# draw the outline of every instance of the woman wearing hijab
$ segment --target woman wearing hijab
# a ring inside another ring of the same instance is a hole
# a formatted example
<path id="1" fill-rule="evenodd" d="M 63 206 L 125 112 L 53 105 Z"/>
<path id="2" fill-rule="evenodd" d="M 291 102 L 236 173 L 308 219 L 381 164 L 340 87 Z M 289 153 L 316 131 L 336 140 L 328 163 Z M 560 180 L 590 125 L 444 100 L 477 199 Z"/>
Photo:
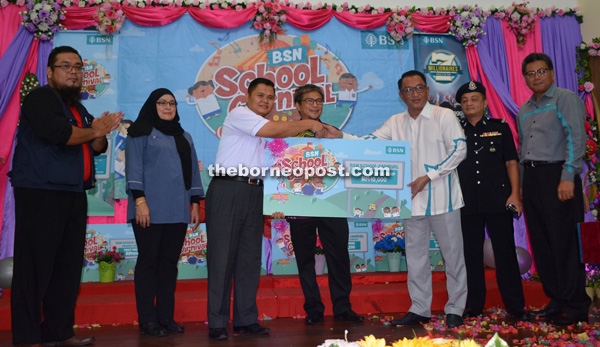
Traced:
<path id="1" fill-rule="evenodd" d="M 134 278 L 137 310 L 141 333 L 148 336 L 157 337 L 164 336 L 168 333 L 182 333 L 185 329 L 173 320 L 175 300 L 174 296 L 177 274 L 177 264 L 186 234 L 188 223 L 194 224 L 195 230 L 200 222 L 199 207 L 200 197 L 204 195 L 200 177 L 197 157 L 191 136 L 181 128 L 174 95 L 167 89 L 162 88 L 153 91 L 143 106 L 136 121 L 129 127 L 126 142 L 126 172 L 128 199 L 128 219 L 132 224 L 138 248 L 138 255 Z"/>

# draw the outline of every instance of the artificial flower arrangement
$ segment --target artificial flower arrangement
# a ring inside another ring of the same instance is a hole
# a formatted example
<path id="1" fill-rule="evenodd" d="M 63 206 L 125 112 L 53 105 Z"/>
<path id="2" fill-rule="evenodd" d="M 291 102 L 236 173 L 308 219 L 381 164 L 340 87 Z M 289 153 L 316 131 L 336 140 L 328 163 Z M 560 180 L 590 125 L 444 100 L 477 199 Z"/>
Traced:
<path id="1" fill-rule="evenodd" d="M 466 47 L 477 44 L 481 36 L 485 35 L 485 31 L 483 29 L 487 18 L 490 14 L 490 12 L 484 11 L 478 5 L 472 6 L 465 5 L 457 8 L 455 5 L 449 13 L 451 17 L 449 24 L 450 24 L 450 28 L 449 33 L 451 34 Z"/>
<path id="2" fill-rule="evenodd" d="M 25 98 L 31 91 L 39 86 L 39 82 L 37 77 L 34 73 L 28 72 L 25 76 L 22 82 L 22 85 L 20 90 L 21 96 L 21 106 Z"/>
<path id="3" fill-rule="evenodd" d="M 600 269 L 597 267 L 589 264 L 585 264 L 586 274 L 586 287 L 590 287 L 594 289 L 595 290 L 599 288 L 600 288 Z"/>
<path id="4" fill-rule="evenodd" d="M 104 2 L 104 3 L 96 7 L 94 18 L 96 22 L 95 26 L 98 31 L 103 35 L 111 35 L 119 32 L 125 20 L 125 16 L 121 6 L 118 2 Z"/>
<path id="5" fill-rule="evenodd" d="M 585 128 L 587 136 L 586 151 L 584 157 L 584 161 L 588 169 L 586 174 L 588 183 L 587 188 L 587 199 L 591 213 L 597 218 L 600 213 L 600 162 L 597 151 L 600 145 L 600 141 L 597 117 L 590 115 L 586 115 Z M 589 93 L 593 90 L 594 86 L 591 80 L 591 76 L 590 59 L 600 55 L 600 38 L 595 38 L 589 43 L 582 42 L 577 49 L 576 67 L 575 71 L 578 75 L 578 88 L 580 92 L 585 92 Z"/>
<path id="6" fill-rule="evenodd" d="M 259 0 L 255 3 L 257 11 L 253 19 L 253 24 L 251 27 L 261 31 L 259 35 L 259 42 L 265 41 L 265 37 L 268 37 L 269 42 L 273 42 L 276 38 L 276 35 L 287 21 L 286 15 L 287 11 L 282 8 L 282 4 L 277 0 L 267 0 L 263 2 Z"/>
<path id="7" fill-rule="evenodd" d="M 123 261 L 124 254 L 123 252 L 119 253 L 116 246 L 113 246 L 111 251 L 105 250 L 103 251 L 101 250 L 95 253 L 95 259 L 96 263 L 104 262 L 109 263 L 120 263 L 122 259 Z"/>
<path id="8" fill-rule="evenodd" d="M 523 46 L 526 42 L 526 35 L 534 31 L 535 26 L 536 8 L 528 8 L 529 1 L 519 4 L 513 2 L 511 6 L 507 8 L 506 12 L 508 16 L 507 18 L 511 29 L 515 34 L 517 38 L 517 42 L 518 46 Z"/>
<path id="9" fill-rule="evenodd" d="M 347 342 L 347 336 L 345 340 L 327 340 L 317 347 L 479 347 L 480 345 L 472 339 L 459 340 L 453 339 L 422 337 L 416 337 L 411 339 L 405 338 L 392 342 L 391 345 L 386 344 L 385 338 L 376 338 L 374 335 L 364 336 L 364 339 L 354 342 Z M 508 344 L 495 333 L 486 346 L 508 346 Z"/>
<path id="10" fill-rule="evenodd" d="M 404 38 L 409 38 L 413 35 L 414 27 L 410 18 L 411 9 L 407 6 L 402 9 L 393 10 L 391 15 L 386 22 L 387 30 L 391 37 L 398 42 L 402 43 Z"/>
<path id="11" fill-rule="evenodd" d="M 59 31 L 66 28 L 59 22 L 65 19 L 65 15 L 66 11 L 63 10 L 59 2 L 42 0 L 28 0 L 26 4 L 26 10 L 20 13 L 22 20 L 22 24 L 28 31 L 32 33 L 41 40 L 51 40 L 52 36 Z"/>
<path id="12" fill-rule="evenodd" d="M 404 253 L 405 245 L 404 238 L 398 237 L 391 234 L 386 236 L 382 239 L 376 242 L 374 246 L 374 249 L 383 253 Z"/>

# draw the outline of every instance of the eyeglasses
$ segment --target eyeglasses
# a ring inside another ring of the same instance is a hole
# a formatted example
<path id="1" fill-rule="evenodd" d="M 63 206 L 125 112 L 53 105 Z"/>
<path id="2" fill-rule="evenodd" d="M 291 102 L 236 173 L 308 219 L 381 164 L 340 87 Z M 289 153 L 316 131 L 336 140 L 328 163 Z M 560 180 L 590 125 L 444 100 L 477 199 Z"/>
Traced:
<path id="1" fill-rule="evenodd" d="M 409 95 L 413 93 L 415 90 L 418 94 L 422 94 L 425 90 L 428 87 L 424 86 L 426 85 L 420 84 L 414 87 L 407 87 L 401 90 L 401 93 L 404 95 Z"/>
<path id="2" fill-rule="evenodd" d="M 175 101 L 172 101 L 168 102 L 164 100 L 160 100 L 155 103 L 159 105 L 161 105 L 159 106 L 164 107 L 168 105 L 172 107 L 174 107 L 178 105 L 179 104 Z"/>
<path id="3" fill-rule="evenodd" d="M 551 70 L 547 68 L 540 68 L 536 71 L 529 71 L 524 73 L 525 77 L 530 78 L 535 78 L 536 75 L 540 77 L 542 77 L 546 75 L 547 71 Z"/>
<path id="4" fill-rule="evenodd" d="M 83 66 L 79 65 L 75 65 L 73 66 L 65 64 L 66 65 L 54 65 L 51 67 L 57 68 L 61 68 L 63 72 L 68 73 L 69 73 L 74 70 L 77 73 L 81 73 L 83 69 Z"/>
<path id="5" fill-rule="evenodd" d="M 306 99 L 300 101 L 302 101 L 309 105 L 312 105 L 316 103 L 316 104 L 321 105 L 323 104 L 323 99 L 316 99 L 308 98 Z"/>

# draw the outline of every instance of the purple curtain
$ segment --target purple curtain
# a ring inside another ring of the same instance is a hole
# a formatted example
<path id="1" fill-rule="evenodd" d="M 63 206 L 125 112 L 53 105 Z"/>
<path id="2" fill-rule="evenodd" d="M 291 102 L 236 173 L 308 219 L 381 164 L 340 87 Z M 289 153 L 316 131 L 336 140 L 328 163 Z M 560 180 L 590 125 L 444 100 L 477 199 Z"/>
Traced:
<path id="1" fill-rule="evenodd" d="M 577 77 L 574 73 L 576 66 L 576 49 L 582 41 L 580 25 L 577 21 L 574 16 L 566 16 L 562 17 L 557 16 L 553 17 L 540 19 L 540 26 L 544 53 L 548 55 L 553 61 L 555 73 L 556 86 L 571 90 L 578 94 L 578 88 Z"/>
<path id="2" fill-rule="evenodd" d="M 22 26 L 21 26 L 4 54 L 0 60 L 0 118 L 2 117 L 5 111 L 18 83 L 28 56 L 29 52 L 34 36 Z"/>
<path id="3" fill-rule="evenodd" d="M 518 111 L 519 107 L 512 98 L 511 94 L 509 73 L 504 38 L 501 26 L 501 19 L 488 18 L 485 27 L 486 35 L 482 36 L 477 46 L 477 49 L 482 67 L 487 77 L 495 89 L 510 115 L 515 118 Z"/>

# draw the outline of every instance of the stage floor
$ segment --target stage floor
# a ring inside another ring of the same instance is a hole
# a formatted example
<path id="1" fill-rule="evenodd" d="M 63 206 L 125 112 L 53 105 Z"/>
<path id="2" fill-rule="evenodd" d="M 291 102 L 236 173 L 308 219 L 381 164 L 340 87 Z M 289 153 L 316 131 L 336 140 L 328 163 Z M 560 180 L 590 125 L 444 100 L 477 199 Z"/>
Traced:
<path id="1" fill-rule="evenodd" d="M 348 330 L 348 341 L 355 341 L 372 334 L 378 338 L 384 338 L 390 347 L 393 342 L 405 337 L 410 338 L 417 336 L 427 336 L 428 332 L 423 326 L 397 327 L 390 326 L 370 316 L 364 323 L 348 323 L 335 321 L 332 316 L 325 317 L 324 322 L 306 327 L 303 319 L 281 318 L 260 322 L 271 329 L 271 333 L 267 336 L 233 335 L 231 323 L 228 328 L 229 338 L 223 341 L 215 341 L 208 338 L 208 325 L 204 322 L 188 322 L 182 323 L 186 330 L 184 334 L 176 334 L 158 338 L 151 338 L 140 336 L 138 326 L 130 325 L 94 327 L 76 329 L 76 334 L 81 336 L 94 335 L 97 341 L 94 345 L 99 347 L 166 346 L 217 346 L 221 347 L 230 346 L 243 347 L 276 346 L 281 347 L 288 346 L 299 347 L 318 346 L 328 339 L 343 339 L 345 330 Z M 511 346 L 522 346 L 541 345 L 540 341 L 548 341 L 555 328 L 544 327 L 542 322 L 535 322 L 530 325 L 539 331 L 534 333 L 534 328 L 527 328 L 519 327 L 516 321 L 508 319 L 493 320 L 494 325 L 507 327 L 512 326 L 519 328 L 517 333 L 500 333 L 501 337 Z M 0 346 L 9 346 L 12 337 L 10 331 L 0 331 Z M 465 338 L 465 332 L 442 332 L 435 329 L 430 332 L 436 336 L 451 336 Z M 493 332 L 481 332 L 478 336 L 478 341 L 483 346 L 483 341 L 487 341 Z M 597 310 L 593 310 L 590 315 L 590 323 L 595 323 L 599 321 Z M 572 331 L 567 331 L 569 336 L 573 332 L 579 332 L 585 330 L 577 327 Z M 390 316 L 399 317 L 405 313 L 397 313 Z M 548 331 L 541 332 L 540 326 Z M 591 346 L 596 344 L 585 344 L 581 346 Z M 439 315 L 443 312 L 433 312 Z M 491 316 L 488 311 L 487 318 Z M 596 324 L 595 329 L 600 328 Z M 537 341 L 533 342 L 535 336 Z"/>

